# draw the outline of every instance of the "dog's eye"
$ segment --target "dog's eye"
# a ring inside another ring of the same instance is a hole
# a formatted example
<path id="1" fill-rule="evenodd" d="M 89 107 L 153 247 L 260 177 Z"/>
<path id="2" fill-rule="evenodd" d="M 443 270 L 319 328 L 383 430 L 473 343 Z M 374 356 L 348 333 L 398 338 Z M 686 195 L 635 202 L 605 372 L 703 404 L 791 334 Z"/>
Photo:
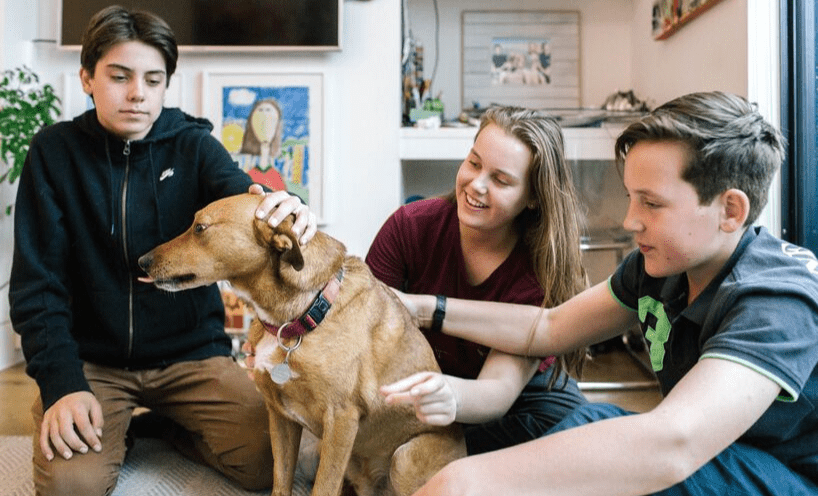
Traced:
<path id="1" fill-rule="evenodd" d="M 199 234 L 203 232 L 207 229 L 208 226 L 204 224 L 196 224 L 194 227 L 194 232 L 198 234 Z"/>

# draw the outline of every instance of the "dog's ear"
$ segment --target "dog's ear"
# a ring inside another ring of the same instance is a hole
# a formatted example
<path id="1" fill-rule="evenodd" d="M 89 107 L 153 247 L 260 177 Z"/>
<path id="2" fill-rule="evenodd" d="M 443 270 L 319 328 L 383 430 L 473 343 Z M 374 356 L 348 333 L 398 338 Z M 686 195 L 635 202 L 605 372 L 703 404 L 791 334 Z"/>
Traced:
<path id="1" fill-rule="evenodd" d="M 291 265 L 296 271 L 300 271 L 304 266 L 304 259 L 297 239 L 291 230 L 289 228 L 284 232 L 279 232 L 273 235 L 274 244 L 272 245 L 282 253 L 281 260 Z"/>
<path id="2" fill-rule="evenodd" d="M 275 250 L 281 254 L 281 260 L 292 266 L 296 271 L 300 271 L 304 266 L 304 261 L 302 253 L 296 237 L 292 230 L 293 220 L 291 215 L 275 228 L 272 228 L 266 221 L 260 220 L 255 220 L 255 231 L 259 241 L 270 248 Z"/>

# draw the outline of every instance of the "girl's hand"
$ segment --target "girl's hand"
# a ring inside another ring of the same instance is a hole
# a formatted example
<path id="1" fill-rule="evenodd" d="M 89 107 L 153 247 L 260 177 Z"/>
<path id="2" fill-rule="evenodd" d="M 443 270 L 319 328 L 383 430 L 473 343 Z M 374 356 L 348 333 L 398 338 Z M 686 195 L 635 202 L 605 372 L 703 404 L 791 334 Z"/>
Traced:
<path id="1" fill-rule="evenodd" d="M 308 207 L 301 202 L 300 198 L 285 191 L 277 191 L 267 194 L 259 184 L 252 184 L 249 189 L 249 193 L 266 195 L 256 211 L 257 218 L 262 219 L 267 218 L 268 223 L 274 228 L 290 214 L 295 214 L 296 218 L 292 228 L 301 245 L 308 243 L 313 237 L 317 230 L 317 220 L 314 213 L 310 211 Z"/>
<path id="2" fill-rule="evenodd" d="M 458 402 L 455 391 L 444 374 L 434 372 L 419 372 L 389 385 L 381 386 L 380 393 L 385 396 L 387 404 L 395 404 L 399 403 L 412 404 L 415 409 L 417 418 L 427 424 L 443 426 L 453 423 L 456 417 Z"/>

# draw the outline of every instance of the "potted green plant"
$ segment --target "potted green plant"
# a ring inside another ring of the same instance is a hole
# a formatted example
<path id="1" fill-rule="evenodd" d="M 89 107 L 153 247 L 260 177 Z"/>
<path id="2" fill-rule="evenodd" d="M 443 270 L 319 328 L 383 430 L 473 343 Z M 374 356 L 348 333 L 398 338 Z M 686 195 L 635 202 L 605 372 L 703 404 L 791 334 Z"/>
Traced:
<path id="1" fill-rule="evenodd" d="M 60 101 L 50 84 L 41 85 L 37 74 L 27 66 L 3 71 L 0 81 L 0 161 L 3 165 L 0 174 L 0 183 L 7 180 L 10 185 L 20 176 L 33 134 L 45 126 L 52 124 L 61 112 L 59 106 Z M 6 208 L 7 215 L 11 212 L 11 205 Z"/>

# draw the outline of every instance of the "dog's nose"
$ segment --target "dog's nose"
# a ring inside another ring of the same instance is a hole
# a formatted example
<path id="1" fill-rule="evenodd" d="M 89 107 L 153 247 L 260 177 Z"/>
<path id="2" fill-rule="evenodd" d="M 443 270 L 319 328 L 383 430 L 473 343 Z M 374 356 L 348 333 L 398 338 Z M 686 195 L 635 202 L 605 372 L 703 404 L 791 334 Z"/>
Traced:
<path id="1" fill-rule="evenodd" d="M 147 272 L 153 263 L 154 258 L 152 251 L 138 258 L 138 264 L 140 268 Z"/>

